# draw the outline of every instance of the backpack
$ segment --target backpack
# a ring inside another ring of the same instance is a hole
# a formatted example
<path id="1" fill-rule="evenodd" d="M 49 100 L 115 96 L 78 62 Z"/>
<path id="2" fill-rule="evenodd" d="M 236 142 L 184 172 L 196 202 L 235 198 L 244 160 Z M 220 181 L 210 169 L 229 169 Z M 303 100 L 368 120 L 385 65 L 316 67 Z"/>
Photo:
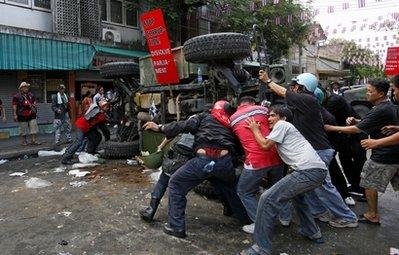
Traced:
<path id="1" fill-rule="evenodd" d="M 162 165 L 162 169 L 164 173 L 170 176 L 178 169 L 182 166 L 189 160 L 195 156 L 195 154 L 193 150 L 194 136 L 190 134 L 183 134 L 179 140 L 174 144 L 172 146 L 168 152 L 164 156 Z"/>

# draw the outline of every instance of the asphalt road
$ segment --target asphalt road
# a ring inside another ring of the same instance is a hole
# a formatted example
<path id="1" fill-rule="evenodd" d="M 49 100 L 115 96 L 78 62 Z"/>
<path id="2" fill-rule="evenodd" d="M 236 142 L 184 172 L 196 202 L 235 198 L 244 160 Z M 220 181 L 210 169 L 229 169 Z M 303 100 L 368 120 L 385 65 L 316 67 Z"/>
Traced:
<path id="1" fill-rule="evenodd" d="M 0 166 L 0 254 L 49 254 L 64 255 L 87 254 L 202 254 L 234 254 L 252 243 L 251 236 L 242 232 L 240 224 L 233 219 L 222 215 L 222 205 L 191 192 L 188 197 L 187 219 L 188 237 L 184 239 L 175 238 L 163 233 L 162 224 L 167 220 L 167 195 L 163 200 L 156 216 L 157 221 L 151 224 L 144 223 L 138 216 L 138 211 L 147 205 L 152 185 L 149 171 L 144 172 L 138 167 L 127 166 L 124 161 L 110 161 L 105 164 L 89 169 L 91 175 L 78 178 L 67 174 L 69 170 L 54 172 L 59 165 L 59 159 L 55 157 L 47 157 L 11 161 Z M 399 203 L 398 194 L 389 189 L 387 193 L 380 195 L 380 212 L 383 220 L 380 227 L 362 224 L 357 229 L 335 229 L 323 223 L 319 223 L 326 241 L 323 245 L 317 245 L 302 238 L 296 233 L 297 223 L 291 224 L 290 228 L 284 228 L 277 224 L 273 241 L 275 254 L 353 254 L 388 255 L 391 247 L 399 248 Z M 38 189 L 27 188 L 26 183 L 32 176 L 51 182 L 51 186 Z M 365 203 L 358 203 L 353 210 L 358 214 L 364 211 Z M 11 177 L 10 174 L 17 171 L 26 172 L 23 177 Z M 86 181 L 85 185 L 78 187 L 71 186 L 71 182 Z"/>

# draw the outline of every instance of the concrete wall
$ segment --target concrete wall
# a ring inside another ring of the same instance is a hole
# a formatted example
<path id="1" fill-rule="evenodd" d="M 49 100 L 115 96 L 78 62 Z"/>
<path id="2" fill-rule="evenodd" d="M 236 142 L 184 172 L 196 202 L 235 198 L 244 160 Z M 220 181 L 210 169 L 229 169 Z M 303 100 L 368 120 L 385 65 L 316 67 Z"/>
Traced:
<path id="1" fill-rule="evenodd" d="M 53 28 L 52 15 L 50 11 L 45 11 L 28 8 L 3 3 L 0 1 L 0 24 L 3 25 L 23 28 L 37 30 L 41 31 L 52 32 Z"/>

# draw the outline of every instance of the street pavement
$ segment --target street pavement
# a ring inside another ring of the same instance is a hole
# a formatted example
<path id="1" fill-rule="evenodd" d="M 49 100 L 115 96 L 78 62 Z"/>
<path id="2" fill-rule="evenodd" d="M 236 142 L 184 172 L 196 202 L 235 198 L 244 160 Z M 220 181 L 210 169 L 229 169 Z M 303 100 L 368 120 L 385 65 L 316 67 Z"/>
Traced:
<path id="1" fill-rule="evenodd" d="M 60 169 L 59 157 L 42 157 L 8 161 L 0 167 L 0 254 L 49 254 L 64 255 L 87 254 L 132 254 L 136 255 L 153 254 L 235 254 L 252 243 L 251 236 L 241 231 L 241 225 L 233 219 L 222 215 L 222 205 L 191 192 L 188 196 L 188 203 L 186 212 L 188 238 L 180 239 L 164 234 L 161 228 L 167 219 L 167 194 L 156 214 L 156 222 L 149 224 L 144 222 L 139 218 L 138 211 L 147 206 L 153 184 L 151 176 L 155 172 L 136 166 L 128 166 L 124 160 L 110 160 L 99 166 L 87 169 L 92 173 L 88 176 L 78 178 L 67 174 L 70 169 Z M 285 228 L 277 224 L 273 240 L 274 254 L 353 254 L 388 255 L 391 247 L 399 248 L 399 204 L 398 193 L 394 193 L 390 187 L 387 193 L 380 196 L 380 211 L 382 218 L 382 226 L 376 226 L 361 224 L 355 229 L 335 229 L 324 223 L 319 223 L 326 242 L 320 245 L 307 241 L 296 233 L 298 225 L 294 222 L 290 227 Z M 35 189 L 28 188 L 25 183 L 34 176 L 51 183 L 51 186 Z M 365 203 L 358 203 L 353 209 L 358 215 L 365 210 Z M 11 177 L 10 174 L 17 171 L 26 173 L 21 177 Z"/>

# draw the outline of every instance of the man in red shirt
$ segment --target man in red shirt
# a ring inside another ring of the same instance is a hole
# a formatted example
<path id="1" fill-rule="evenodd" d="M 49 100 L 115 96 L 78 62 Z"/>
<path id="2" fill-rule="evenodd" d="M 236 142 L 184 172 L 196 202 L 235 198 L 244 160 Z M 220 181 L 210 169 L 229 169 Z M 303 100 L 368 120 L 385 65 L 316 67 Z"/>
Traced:
<path id="1" fill-rule="evenodd" d="M 93 107 L 89 108 L 86 113 L 76 120 L 75 124 L 77 129 L 77 139 L 68 147 L 66 151 L 62 157 L 62 164 L 71 164 L 75 163 L 71 160 L 73 156 L 78 149 L 83 140 L 87 137 L 88 138 L 87 153 L 94 154 L 96 150 L 102 139 L 102 137 L 97 128 L 101 129 L 106 141 L 110 139 L 110 133 L 106 125 L 106 117 L 105 113 L 109 108 L 109 104 L 106 100 L 101 100 L 98 105 L 93 105 Z"/>
<path id="2" fill-rule="evenodd" d="M 260 147 L 255 138 L 246 121 L 250 117 L 255 119 L 260 125 L 260 131 L 265 138 L 270 132 L 268 121 L 268 108 L 255 105 L 255 98 L 246 96 L 241 98 L 237 111 L 230 117 L 230 125 L 232 130 L 239 139 L 245 151 L 245 159 L 244 168 L 239 180 L 237 188 L 237 192 L 246 209 L 248 215 L 253 222 L 255 222 L 256 217 L 257 201 L 256 197 L 262 178 L 267 177 L 270 186 L 280 180 L 283 176 L 283 164 L 275 147 L 270 150 L 264 150 Z M 253 233 L 255 223 L 243 227 L 243 230 L 248 233 Z"/>

